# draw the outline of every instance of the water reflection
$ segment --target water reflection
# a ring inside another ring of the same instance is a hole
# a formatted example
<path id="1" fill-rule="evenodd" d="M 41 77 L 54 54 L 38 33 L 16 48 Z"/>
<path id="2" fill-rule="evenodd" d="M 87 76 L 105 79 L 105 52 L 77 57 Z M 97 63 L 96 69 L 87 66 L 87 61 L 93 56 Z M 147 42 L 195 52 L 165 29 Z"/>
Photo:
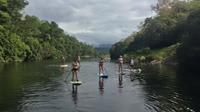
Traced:
<path id="1" fill-rule="evenodd" d="M 115 73 L 115 64 L 110 63 L 108 67 L 109 73 L 110 74 L 108 79 L 98 78 L 95 74 L 97 70 L 97 66 L 94 66 L 95 62 L 86 62 L 82 64 L 83 70 L 79 76 L 81 80 L 85 82 L 80 86 L 72 86 L 68 81 L 64 82 L 62 77 L 69 73 L 63 69 L 61 72 L 59 67 L 45 67 L 49 64 L 44 63 L 18 64 L 0 65 L 0 111 L 5 112 L 27 112 L 31 111 L 38 112 L 46 112 L 44 111 L 53 112 L 58 111 L 63 112 L 67 110 L 70 111 L 84 111 L 91 112 L 95 111 L 100 112 L 104 111 L 125 112 L 133 110 L 137 112 L 198 112 L 200 109 L 200 85 L 198 77 L 192 77 L 191 72 L 186 76 L 176 72 L 174 69 L 162 66 L 151 66 L 143 67 L 143 70 L 142 74 L 136 74 L 132 72 L 124 76 Z M 66 87 L 67 84 L 70 87 Z M 99 91 L 96 89 L 99 88 Z"/>
<path id="2" fill-rule="evenodd" d="M 193 72 L 190 71 L 190 72 L 183 70 L 182 71 L 178 70 L 177 73 L 177 85 L 181 87 L 182 87 L 182 92 L 181 90 L 182 96 L 188 96 L 187 101 L 190 101 L 188 102 L 190 107 L 187 108 L 189 109 L 197 112 L 200 111 L 200 98 L 199 100 L 200 96 L 200 89 L 196 89 L 199 88 L 200 88 L 200 84 L 199 81 L 200 77 L 198 71 L 196 74 L 193 70 Z"/>
<path id="3" fill-rule="evenodd" d="M 163 111 L 166 112 L 193 112 L 193 110 L 189 104 L 188 106 L 188 101 L 190 101 L 188 95 L 183 95 L 183 88 L 184 86 L 177 85 L 178 80 L 176 72 L 171 69 L 173 68 L 169 68 L 164 66 L 159 65 L 161 66 L 150 66 L 144 69 L 146 70 L 144 77 L 142 78 L 144 82 L 141 82 L 141 80 L 139 80 L 144 86 L 143 88 L 146 93 L 145 97 L 146 105 L 145 103 L 146 109 L 146 110 L 150 111 L 159 112 Z M 183 82 L 186 83 L 187 83 L 188 87 L 190 84 L 187 82 Z"/>
<path id="4" fill-rule="evenodd" d="M 100 77 L 99 78 L 99 89 L 100 95 L 103 95 L 104 93 L 104 78 Z"/>
<path id="5" fill-rule="evenodd" d="M 72 85 L 72 98 L 75 105 L 77 105 L 78 101 L 78 86 L 76 85 Z"/>
<path id="6" fill-rule="evenodd" d="M 130 80 L 133 81 L 134 81 L 134 72 L 130 71 Z"/>
<path id="7" fill-rule="evenodd" d="M 118 85 L 119 83 L 119 88 L 123 88 L 123 78 L 122 74 L 119 74 L 118 77 L 119 82 Z"/>

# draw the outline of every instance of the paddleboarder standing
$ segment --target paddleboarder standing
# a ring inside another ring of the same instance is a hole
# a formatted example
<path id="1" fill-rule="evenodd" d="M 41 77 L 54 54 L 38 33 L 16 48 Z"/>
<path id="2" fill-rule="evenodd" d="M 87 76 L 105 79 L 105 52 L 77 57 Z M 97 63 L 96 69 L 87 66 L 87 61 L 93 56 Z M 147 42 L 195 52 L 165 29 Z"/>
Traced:
<path id="1" fill-rule="evenodd" d="M 135 62 L 133 58 L 131 58 L 130 60 L 129 67 L 130 65 L 130 69 L 134 69 Z"/>
<path id="2" fill-rule="evenodd" d="M 77 59 L 76 58 L 72 64 L 72 71 L 71 69 L 72 73 L 72 81 L 78 81 L 78 76 L 77 76 L 79 68 L 80 68 L 80 65 Z"/>
<path id="3" fill-rule="evenodd" d="M 63 55 L 61 59 L 61 64 L 64 65 L 65 63 L 65 57 Z"/>
<path id="4" fill-rule="evenodd" d="M 120 54 L 120 57 L 118 58 L 118 62 L 119 70 L 118 68 L 119 73 L 122 73 L 123 63 L 123 58 Z"/>
<path id="5" fill-rule="evenodd" d="M 104 71 L 104 61 L 103 57 L 101 57 L 99 63 L 99 74 L 103 73 Z"/>

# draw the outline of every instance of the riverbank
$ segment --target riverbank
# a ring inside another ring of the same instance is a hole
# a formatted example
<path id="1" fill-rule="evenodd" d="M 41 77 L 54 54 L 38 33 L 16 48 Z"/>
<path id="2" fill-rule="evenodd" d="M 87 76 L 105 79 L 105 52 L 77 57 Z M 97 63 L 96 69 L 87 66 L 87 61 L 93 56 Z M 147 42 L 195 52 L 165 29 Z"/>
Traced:
<path id="1" fill-rule="evenodd" d="M 126 63 L 127 61 L 128 63 L 128 59 L 129 61 L 131 57 L 132 57 L 142 63 L 149 64 L 163 64 L 167 65 L 176 66 L 177 64 L 176 54 L 176 50 L 180 45 L 180 43 L 178 43 L 164 48 L 158 49 L 153 49 L 153 50 L 149 48 L 144 48 L 146 49 L 139 50 L 135 52 L 131 52 L 124 55 Z"/>

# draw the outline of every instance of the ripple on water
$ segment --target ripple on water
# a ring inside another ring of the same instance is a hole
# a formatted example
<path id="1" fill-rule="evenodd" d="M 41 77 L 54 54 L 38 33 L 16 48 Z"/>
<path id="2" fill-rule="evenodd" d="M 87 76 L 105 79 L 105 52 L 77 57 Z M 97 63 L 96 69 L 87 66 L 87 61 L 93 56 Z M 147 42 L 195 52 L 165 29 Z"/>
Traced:
<path id="1" fill-rule="evenodd" d="M 129 112 L 133 111 L 138 112 L 195 112 L 194 106 L 191 105 L 198 105 L 197 102 L 200 102 L 197 97 L 192 97 L 190 90 L 192 90 L 191 85 L 183 86 L 185 82 L 180 80 L 176 77 L 176 73 L 171 69 L 164 68 L 160 66 L 158 67 L 153 67 L 145 68 L 141 74 L 128 74 L 122 77 L 122 81 L 119 80 L 119 76 L 115 73 L 117 70 L 115 63 L 107 63 L 106 66 L 109 78 L 104 80 L 102 85 L 100 85 L 98 76 L 96 75 L 98 70 L 98 62 L 91 62 L 81 62 L 81 71 L 79 77 L 83 83 L 81 86 L 78 86 L 77 91 L 73 91 L 70 83 L 63 81 L 66 76 L 67 72 L 61 72 L 58 67 L 50 66 L 50 67 L 43 63 L 38 67 L 38 64 L 30 64 L 27 69 L 24 65 L 22 72 L 18 69 L 12 69 L 14 73 L 21 73 L 26 75 L 16 74 L 10 75 L 9 71 L 5 76 L 0 76 L 1 83 L 0 88 L 0 99 L 3 99 L 5 101 L 0 101 L 1 106 L 0 107 L 0 111 L 9 111 L 9 108 L 15 108 L 12 110 L 16 110 L 20 112 L 89 112 Z M 8 84 L 5 80 L 8 80 L 13 83 Z M 35 70 L 31 69 L 35 67 Z M 5 87 L 1 85 L 7 85 Z M 193 102 L 195 98 L 196 102 Z M 46 68 L 43 66 L 47 66 Z M 196 110 L 197 112 L 198 106 Z M 11 78 L 7 77 L 10 76 Z"/>

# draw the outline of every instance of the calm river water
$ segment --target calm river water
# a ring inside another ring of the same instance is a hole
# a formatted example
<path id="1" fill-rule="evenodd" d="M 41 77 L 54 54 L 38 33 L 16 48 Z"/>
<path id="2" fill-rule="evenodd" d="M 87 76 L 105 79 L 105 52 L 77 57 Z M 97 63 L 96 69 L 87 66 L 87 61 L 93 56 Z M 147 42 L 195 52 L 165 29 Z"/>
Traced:
<path id="1" fill-rule="evenodd" d="M 127 72 L 123 77 L 116 74 L 117 66 L 115 63 L 106 63 L 106 71 L 109 76 L 108 79 L 100 80 L 97 74 L 98 70 L 98 62 L 94 61 L 87 61 L 81 62 L 81 69 L 79 75 L 79 79 L 84 83 L 73 90 L 69 82 L 71 77 L 68 77 L 66 81 L 64 81 L 69 74 L 68 69 L 60 69 L 57 64 L 53 62 L 42 62 L 10 64 L 0 64 L 0 112 L 200 112 L 200 79 L 193 77 L 192 79 L 190 75 L 183 76 L 183 75 L 176 73 L 175 69 L 162 66 L 151 66 L 142 68 L 142 74 L 135 74 Z"/>

